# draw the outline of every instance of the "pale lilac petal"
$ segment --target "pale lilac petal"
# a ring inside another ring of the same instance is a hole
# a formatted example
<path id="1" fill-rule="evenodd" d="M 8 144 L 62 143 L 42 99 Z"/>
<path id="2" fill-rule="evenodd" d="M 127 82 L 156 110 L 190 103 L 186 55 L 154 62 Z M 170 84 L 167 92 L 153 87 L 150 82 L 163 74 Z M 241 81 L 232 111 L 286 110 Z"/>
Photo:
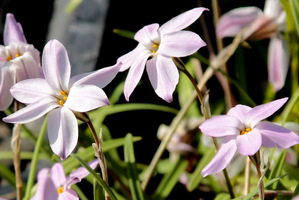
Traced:
<path id="1" fill-rule="evenodd" d="M 10 91 L 14 98 L 20 102 L 27 104 L 36 102 L 42 99 L 52 95 L 52 90 L 45 79 L 35 78 L 37 79 L 30 79 L 24 80 L 12 86 L 12 87 Z"/>
<path id="2" fill-rule="evenodd" d="M 19 81 L 32 78 L 42 78 L 42 69 L 40 66 L 40 61 L 38 58 L 37 61 L 34 54 L 33 56 L 33 52 L 39 55 L 39 52 L 35 49 L 30 51 L 33 51 L 31 52 L 27 51 L 21 56 L 17 58 L 15 58 L 13 62 L 18 65 L 17 72 L 17 81 Z"/>
<path id="3" fill-rule="evenodd" d="M 253 129 L 253 130 L 243 135 L 241 135 L 236 138 L 237 148 L 240 154 L 245 155 L 243 156 L 250 155 L 254 155 L 260 148 L 262 144 L 262 137 L 260 131 L 257 129 Z"/>
<path id="4" fill-rule="evenodd" d="M 289 66 L 290 54 L 287 42 L 283 39 L 283 36 L 279 35 L 276 37 L 272 37 L 270 40 L 269 48 L 268 53 L 268 74 L 270 83 L 274 86 L 274 90 L 277 91 L 281 89 L 284 85 L 285 84 L 285 80 Z"/>
<path id="5" fill-rule="evenodd" d="M 252 109 L 251 107 L 244 105 L 236 105 L 236 106 L 232 108 L 228 111 L 227 115 L 232 116 L 239 119 L 240 121 L 244 123 L 246 114 Z"/>
<path id="6" fill-rule="evenodd" d="M 71 112 L 68 108 L 62 107 L 54 110 L 49 113 L 49 115 L 47 128 L 48 132 L 48 136 L 51 148 L 53 152 L 57 155 L 63 160 L 67 158 L 72 152 L 75 148 L 77 144 L 78 140 L 78 127 L 77 120 L 75 116 L 72 111 Z"/>
<path id="7" fill-rule="evenodd" d="M 258 18 L 258 17 L 263 15 L 263 11 L 256 7 L 244 7 L 242 8 L 237 8 L 230 11 L 221 16 L 217 25 L 216 30 L 217 36 L 221 38 L 226 37 L 232 37 L 236 35 L 244 28 L 248 26 Z"/>
<path id="8" fill-rule="evenodd" d="M 222 171 L 223 169 L 227 167 L 227 166 L 230 162 L 235 154 L 237 148 L 236 143 L 237 142 L 233 139 L 229 139 L 231 140 L 225 140 L 221 145 L 218 151 L 215 156 L 209 163 L 202 171 L 201 173 L 203 177 Z"/>
<path id="9" fill-rule="evenodd" d="M 81 112 L 86 112 L 110 104 L 109 100 L 104 91 L 100 88 L 94 85 L 74 85 L 70 90 L 70 92 L 64 105 L 66 107 L 74 111 Z"/>
<path id="10" fill-rule="evenodd" d="M 88 175 L 91 173 L 84 167 L 80 167 L 75 171 L 70 174 L 67 178 L 66 182 L 65 187 L 69 187 L 74 184 L 79 182 Z M 94 169 L 98 166 L 99 160 L 97 159 L 94 160 L 88 163 L 89 166 L 93 169 Z"/>
<path id="11" fill-rule="evenodd" d="M 271 115 L 279 109 L 285 104 L 288 99 L 287 97 L 285 98 L 279 99 L 268 103 L 257 106 L 253 108 L 247 113 L 245 121 L 245 124 L 250 125 L 252 129 L 253 128 L 262 120 L 265 119 Z"/>
<path id="12" fill-rule="evenodd" d="M 127 76 L 124 87 L 124 94 L 127 101 L 129 101 L 129 98 L 135 88 L 140 80 L 144 71 L 146 61 L 150 55 L 150 54 L 147 55 L 141 54 L 137 57 L 135 57 L 136 60 L 132 65 Z"/>
<path id="13" fill-rule="evenodd" d="M 265 0 L 264 11 L 263 11 L 265 16 L 266 16 L 273 19 L 277 18 L 283 11 L 284 13 L 283 8 L 279 0 Z"/>
<path id="14" fill-rule="evenodd" d="M 0 111 L 3 111 L 7 109 L 11 104 L 13 100 L 13 98 L 11 94 L 10 93 L 9 89 L 13 86 L 14 82 L 14 77 L 12 73 L 9 68 L 10 67 L 2 67 L 2 69 L 0 69 L 0 107 Z"/>
<path id="15" fill-rule="evenodd" d="M 221 116 L 216 116 L 205 121 L 199 126 L 200 130 L 204 133 L 203 134 L 214 137 L 222 137 L 232 135 L 239 135 L 240 133 L 240 131 L 243 127 L 243 125 L 239 119 L 232 116 L 226 115 L 219 115 Z"/>
<path id="16" fill-rule="evenodd" d="M 152 53 L 140 43 L 139 43 L 135 49 L 122 56 L 118 58 L 117 63 L 120 63 L 121 65 L 121 67 L 119 71 L 122 72 L 126 70 L 130 67 L 131 67 L 134 62 L 136 62 L 136 58 L 141 56 L 142 58 L 142 55 L 147 56 L 148 53 L 148 56 Z"/>
<path id="17" fill-rule="evenodd" d="M 161 38 L 161 43 L 157 52 L 159 54 L 163 54 L 172 57 L 184 57 L 190 55 L 194 53 L 200 48 L 206 45 L 206 44 L 200 37 L 200 36 L 192 32 L 188 31 L 182 31 L 174 33 L 165 35 Z"/>
<path id="18" fill-rule="evenodd" d="M 256 128 L 261 132 L 262 136 L 262 144 L 267 147 L 274 147 L 276 144 L 278 148 L 288 148 L 296 144 L 299 144 L 299 136 L 295 133 L 281 126 L 272 123 L 270 122 L 264 121 L 260 123 L 259 123 Z"/>
<path id="19" fill-rule="evenodd" d="M 173 18 L 169 21 L 165 23 L 161 26 L 159 30 L 161 34 L 164 34 L 176 32 L 181 30 L 187 27 L 197 20 L 201 15 L 203 11 L 208 11 L 208 8 L 198 7 L 185 12 Z"/>
<path id="20" fill-rule="evenodd" d="M 50 177 L 49 176 L 49 171 L 51 171 L 47 168 L 42 168 L 38 173 L 37 179 L 38 183 L 38 186 L 34 197 L 31 198 L 31 200 L 51 200 L 56 199 L 58 198 L 58 194 L 55 187 L 54 183 Z"/>
<path id="21" fill-rule="evenodd" d="M 38 119 L 50 111 L 54 109 L 59 106 L 57 103 L 56 99 L 53 97 L 48 97 L 50 98 L 46 98 L 39 101 L 31 104 L 8 116 L 4 118 L 3 119 L 4 122 L 10 123 L 23 124 L 34 121 L 34 120 Z"/>
<path id="22" fill-rule="evenodd" d="M 170 57 L 166 57 L 159 55 L 147 61 L 146 67 L 147 73 L 149 77 L 149 79 L 157 95 L 163 99 L 168 102 L 172 102 L 172 95 L 178 83 L 179 79 L 179 74 L 178 70 L 173 61 Z"/>
<path id="23" fill-rule="evenodd" d="M 17 22 L 13 14 L 9 13 L 6 16 L 6 18 L 4 30 L 4 43 L 7 47 L 11 41 L 15 41 L 20 42 L 27 43 L 26 39 L 23 33 L 23 30 L 21 24 Z"/>
<path id="24" fill-rule="evenodd" d="M 70 83 L 70 87 L 72 87 L 74 85 L 86 85 L 88 84 L 95 85 L 98 87 L 103 88 L 111 82 L 115 77 L 119 71 L 122 64 L 118 63 L 116 65 L 108 67 L 103 68 L 96 71 L 77 75 L 71 78 Z"/>
<path id="25" fill-rule="evenodd" d="M 157 23 L 145 26 L 136 33 L 134 37 L 135 40 L 141 43 L 146 47 L 154 42 L 155 43 L 160 43 L 160 41 L 159 36 L 157 31 L 159 27 L 159 24 L 155 24 Z"/>
<path id="26" fill-rule="evenodd" d="M 79 200 L 79 198 L 77 194 L 74 190 L 70 189 L 67 189 L 67 190 L 63 192 L 63 193 L 59 195 L 57 200 Z"/>
<path id="27" fill-rule="evenodd" d="M 63 91 L 68 92 L 69 86 L 70 76 L 71 72 L 71 68 L 67 52 L 65 48 L 59 41 L 55 40 L 50 40 L 45 46 L 43 51 L 42 62 L 42 66 L 44 73 L 45 78 L 48 82 L 48 83 L 51 87 L 53 89 L 57 92 Z"/>
<path id="28" fill-rule="evenodd" d="M 64 169 L 61 163 L 55 163 L 52 167 L 51 169 L 50 176 L 56 188 L 59 188 L 64 185 L 65 181 L 66 181 L 66 177 L 65 174 Z M 56 190 L 55 192 L 57 193 Z"/>

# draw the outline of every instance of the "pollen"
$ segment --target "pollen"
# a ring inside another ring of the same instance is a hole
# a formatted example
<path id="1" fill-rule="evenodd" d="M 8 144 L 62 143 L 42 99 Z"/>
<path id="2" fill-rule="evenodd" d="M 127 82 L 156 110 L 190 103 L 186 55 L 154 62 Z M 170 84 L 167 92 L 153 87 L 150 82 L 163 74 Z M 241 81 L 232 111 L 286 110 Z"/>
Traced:
<path id="1" fill-rule="evenodd" d="M 64 190 L 63 186 L 62 186 L 58 188 L 57 191 L 58 194 L 62 194 L 64 191 Z"/>
<path id="2" fill-rule="evenodd" d="M 153 45 L 154 48 L 158 48 L 159 46 L 156 44 Z"/>
<path id="3" fill-rule="evenodd" d="M 6 61 L 10 61 L 12 58 L 13 57 L 9 56 L 6 58 Z"/>
<path id="4" fill-rule="evenodd" d="M 68 100 L 67 99 L 67 97 L 63 97 L 64 101 Z"/>
<path id="5" fill-rule="evenodd" d="M 15 56 L 15 57 L 19 57 L 20 55 L 18 52 Z"/>
<path id="6" fill-rule="evenodd" d="M 253 130 L 250 128 L 246 128 L 246 129 L 241 131 L 240 134 L 241 135 L 243 135 Z"/>
<path id="7" fill-rule="evenodd" d="M 67 94 L 63 91 L 60 91 L 60 93 L 63 97 L 64 96 Z"/>
<path id="8" fill-rule="evenodd" d="M 62 106 L 63 106 L 65 102 L 63 100 L 59 100 L 59 104 Z"/>

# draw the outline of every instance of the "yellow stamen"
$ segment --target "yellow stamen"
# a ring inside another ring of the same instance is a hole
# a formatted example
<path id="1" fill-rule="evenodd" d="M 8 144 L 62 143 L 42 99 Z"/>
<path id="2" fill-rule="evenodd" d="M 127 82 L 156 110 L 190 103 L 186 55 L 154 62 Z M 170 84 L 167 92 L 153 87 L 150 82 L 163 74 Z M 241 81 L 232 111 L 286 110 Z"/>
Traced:
<path id="1" fill-rule="evenodd" d="M 154 48 L 158 48 L 159 46 L 156 44 L 153 45 Z"/>
<path id="2" fill-rule="evenodd" d="M 250 128 L 246 128 L 246 129 L 241 131 L 240 134 L 241 135 L 243 135 L 253 130 Z"/>
<path id="3" fill-rule="evenodd" d="M 59 187 L 57 190 L 57 193 L 60 194 L 64 192 L 64 188 L 63 187 Z"/>
<path id="4" fill-rule="evenodd" d="M 6 58 L 6 61 L 10 61 L 12 58 L 13 57 L 9 56 Z"/>
<path id="5" fill-rule="evenodd" d="M 63 91 L 60 91 L 60 93 L 63 97 L 64 96 L 67 94 Z"/>
<path id="6" fill-rule="evenodd" d="M 64 101 L 68 100 L 67 99 L 67 97 L 63 97 Z"/>
<path id="7" fill-rule="evenodd" d="M 20 55 L 18 52 L 15 56 L 15 57 L 19 57 Z"/>
<path id="8" fill-rule="evenodd" d="M 64 101 L 63 100 L 59 100 L 59 103 L 62 107 L 64 105 Z"/>
<path id="9" fill-rule="evenodd" d="M 152 51 L 152 53 L 156 53 L 156 51 Z"/>

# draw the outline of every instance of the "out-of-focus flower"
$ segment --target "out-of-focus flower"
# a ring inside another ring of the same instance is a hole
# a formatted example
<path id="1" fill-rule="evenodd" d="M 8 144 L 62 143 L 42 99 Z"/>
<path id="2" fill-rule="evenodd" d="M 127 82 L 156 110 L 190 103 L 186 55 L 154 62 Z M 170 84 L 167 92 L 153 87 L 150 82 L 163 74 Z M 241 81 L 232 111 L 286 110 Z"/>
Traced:
<path id="1" fill-rule="evenodd" d="M 179 79 L 178 69 L 172 59 L 172 57 L 184 57 L 193 54 L 200 48 L 207 44 L 196 34 L 192 32 L 182 30 L 190 25 L 200 17 L 203 11 L 208 9 L 199 7 L 180 14 L 164 24 L 160 28 L 158 23 L 145 26 L 135 34 L 134 39 L 138 41 L 139 43 L 135 49 L 119 58 L 118 62 L 123 63 L 120 71 L 124 71 L 131 67 L 125 82 L 124 93 L 126 100 L 128 101 L 131 94 L 137 85 L 141 77 L 146 66 L 147 73 L 150 81 L 157 95 L 168 102 L 172 102 L 172 96 Z"/>
<path id="2" fill-rule="evenodd" d="M 13 98 L 9 91 L 9 90 L 15 83 L 26 79 L 33 78 L 37 78 L 42 77 L 42 73 L 40 65 L 40 54 L 38 50 L 33 47 L 33 45 L 28 44 L 25 37 L 23 33 L 22 26 L 16 20 L 13 14 L 7 13 L 4 30 L 4 46 L 0 44 L 0 110 L 2 111 L 8 108 L 12 102 Z"/>
<path id="3" fill-rule="evenodd" d="M 273 86 L 275 91 L 279 90 L 284 86 L 285 80 L 287 74 L 289 63 L 289 56 L 290 58 L 289 48 L 287 43 L 281 34 L 281 32 L 286 31 L 286 14 L 281 5 L 279 0 L 266 0 L 264 8 L 264 12 L 257 7 L 249 7 L 237 8 L 230 11 L 224 14 L 219 20 L 216 31 L 217 32 L 217 36 L 221 38 L 226 37 L 232 37 L 237 35 L 243 28 L 247 27 L 244 33 L 244 38 L 247 38 L 249 40 L 261 40 L 266 38 L 270 38 L 270 41 L 268 49 L 268 77 L 269 81 Z"/>
<path id="4" fill-rule="evenodd" d="M 81 167 L 77 169 L 77 170 L 73 172 L 66 178 L 63 167 L 61 163 L 55 163 L 51 169 L 47 168 L 43 168 L 43 169 L 39 171 L 37 179 L 38 179 L 38 187 L 34 197 L 31 198 L 31 200 L 79 200 L 77 193 L 73 190 L 71 188 L 72 185 L 82 181 L 81 180 L 89 174 L 89 173 L 85 167 Z M 98 164 L 98 160 L 97 159 L 88 163 L 91 168 L 95 169 Z"/>
<path id="5" fill-rule="evenodd" d="M 277 100 L 252 108 L 244 105 L 238 105 L 230 109 L 227 115 L 220 115 L 207 120 L 199 126 L 199 127 L 204 134 L 214 137 L 225 137 L 223 142 L 214 158 L 211 161 L 202 171 L 202 176 L 205 176 L 216 173 L 224 169 L 235 155 L 236 149 L 241 154 L 245 156 L 252 156 L 259 150 L 262 145 L 268 147 L 289 148 L 289 147 L 299 143 L 299 136 L 295 133 L 283 127 L 267 121 L 261 121 L 271 115 L 284 105 L 288 98 L 284 98 Z"/>
<path id="6" fill-rule="evenodd" d="M 58 155 L 61 159 L 65 159 L 74 149 L 77 143 L 78 137 L 78 126 L 76 116 L 77 113 L 83 113 L 110 104 L 109 100 L 104 92 L 101 88 L 105 87 L 116 75 L 119 70 L 119 65 L 104 68 L 94 72 L 78 75 L 70 78 L 71 71 L 71 67 L 67 53 L 63 45 L 56 40 L 52 40 L 46 44 L 43 53 L 43 70 L 45 78 L 29 79 L 19 82 L 11 88 L 11 92 L 14 98 L 20 102 L 27 104 L 27 106 L 7 117 L 3 118 L 4 122 L 23 124 L 36 120 L 49 112 L 47 128 L 50 145 L 54 153 Z"/>

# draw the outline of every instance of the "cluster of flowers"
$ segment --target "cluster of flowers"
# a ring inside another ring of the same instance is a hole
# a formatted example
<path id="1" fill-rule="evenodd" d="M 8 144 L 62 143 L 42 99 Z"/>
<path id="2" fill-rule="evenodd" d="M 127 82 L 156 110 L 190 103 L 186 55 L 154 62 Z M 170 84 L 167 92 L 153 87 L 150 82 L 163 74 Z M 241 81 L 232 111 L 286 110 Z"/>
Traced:
<path id="1" fill-rule="evenodd" d="M 206 8 L 199 7 L 185 12 L 162 25 L 156 24 L 147 25 L 136 33 L 134 39 L 139 42 L 134 50 L 120 57 L 114 66 L 103 68 L 93 72 L 81 74 L 71 77 L 71 67 L 66 49 L 58 40 L 50 40 L 43 49 L 41 67 L 39 51 L 27 43 L 21 27 L 12 14 L 7 14 L 4 35 L 4 46 L 0 46 L 1 69 L 0 73 L 0 107 L 2 111 L 8 108 L 14 99 L 27 106 L 4 118 L 3 122 L 18 124 L 24 124 L 35 120 L 49 113 L 47 129 L 49 141 L 52 151 L 64 161 L 74 150 L 78 141 L 78 127 L 77 120 L 81 114 L 109 104 L 109 100 L 102 88 L 111 82 L 117 74 L 130 68 L 124 85 L 124 94 L 127 101 L 140 80 L 145 68 L 152 86 L 157 95 L 167 102 L 171 102 L 173 93 L 179 80 L 179 71 L 173 59 L 191 55 L 207 44 L 196 34 L 189 31 L 183 30 L 198 19 Z M 199 127 L 202 132 L 208 136 L 225 138 L 216 155 L 201 173 L 205 176 L 219 172 L 227 166 L 237 150 L 241 154 L 245 156 L 251 156 L 257 153 L 261 146 L 287 148 L 299 143 L 299 137 L 293 132 L 273 123 L 262 121 L 274 113 L 286 103 L 287 97 L 253 108 L 243 105 L 238 105 L 230 109 L 227 115 L 214 117 L 205 121 Z M 234 36 L 245 27 L 249 27 L 244 34 L 246 39 L 259 40 L 265 38 L 271 38 L 269 49 L 269 81 L 273 84 L 276 91 L 282 88 L 287 71 L 289 53 L 286 48 L 286 44 L 279 32 L 283 30 L 285 23 L 285 14 L 278 1 L 267 0 L 264 12 L 255 7 L 241 8 L 230 11 L 221 18 L 217 29 L 218 37 Z M 39 186 L 34 199 L 46 199 L 45 192 L 52 195 L 50 199 L 57 199 L 59 195 L 66 195 L 62 199 L 75 199 L 76 195 L 69 186 L 79 181 L 89 173 L 82 167 L 72 174 L 66 179 L 62 167 L 59 163 L 52 166 L 49 179 L 49 169 L 44 169 L 40 171 L 38 176 Z M 89 164 L 94 168 L 98 165 L 96 161 Z"/>

